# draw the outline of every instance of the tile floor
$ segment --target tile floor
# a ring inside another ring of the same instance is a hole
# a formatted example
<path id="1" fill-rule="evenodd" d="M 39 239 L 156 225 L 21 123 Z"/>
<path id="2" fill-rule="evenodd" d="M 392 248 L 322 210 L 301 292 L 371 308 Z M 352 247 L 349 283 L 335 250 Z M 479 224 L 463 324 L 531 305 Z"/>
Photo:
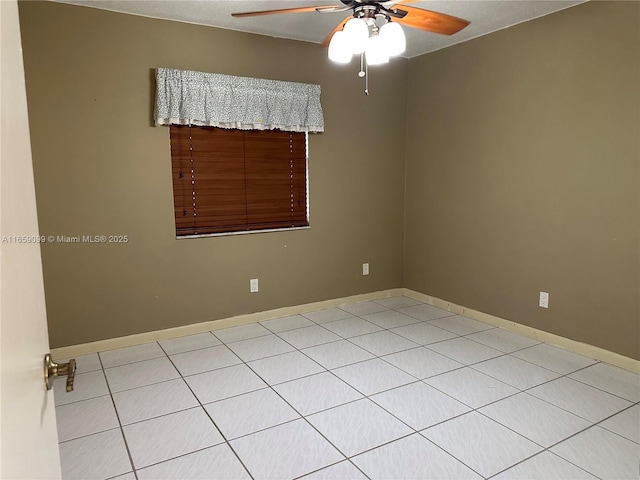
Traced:
<path id="1" fill-rule="evenodd" d="M 63 479 L 353 479 L 638 479 L 640 468 L 640 376 L 401 296 L 266 321 L 254 324 L 79 357 L 74 392 L 64 393 L 64 382 L 56 382 L 55 395 Z"/>

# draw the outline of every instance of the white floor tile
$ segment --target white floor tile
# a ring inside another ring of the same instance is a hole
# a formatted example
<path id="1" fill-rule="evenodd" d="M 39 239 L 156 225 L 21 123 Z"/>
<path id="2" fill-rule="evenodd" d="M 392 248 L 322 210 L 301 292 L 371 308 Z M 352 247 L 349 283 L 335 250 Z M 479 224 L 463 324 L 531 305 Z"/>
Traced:
<path id="1" fill-rule="evenodd" d="M 419 323 L 421 321 L 415 318 L 394 310 L 387 310 L 381 312 L 363 315 L 362 318 L 383 328 L 388 329 Z"/>
<path id="2" fill-rule="evenodd" d="M 412 430 L 381 408 L 368 399 L 364 399 L 333 408 L 307 417 L 310 423 L 345 455 L 349 457 L 409 434 Z"/>
<path id="3" fill-rule="evenodd" d="M 230 343 L 271 334 L 273 333 L 258 323 L 254 323 L 240 326 L 217 330 L 212 332 L 218 339 L 225 343 Z"/>
<path id="4" fill-rule="evenodd" d="M 202 408 L 196 408 L 175 413 L 123 427 L 124 432 L 134 465 L 137 469 L 141 468 L 224 442 L 222 437 Z"/>
<path id="5" fill-rule="evenodd" d="M 287 353 L 249 362 L 248 366 L 253 370 L 266 382 L 270 385 L 274 385 L 280 383 L 325 371 L 325 369 L 303 354 L 297 351 Z"/>
<path id="6" fill-rule="evenodd" d="M 166 357 L 165 353 L 156 342 L 152 342 L 135 346 L 101 352 L 99 353 L 104 369 L 108 368 L 156 358 Z"/>
<path id="7" fill-rule="evenodd" d="M 626 370 L 603 363 L 599 363 L 568 375 L 569 377 L 621 397 L 633 402 L 640 402 L 640 374 Z"/>
<path id="8" fill-rule="evenodd" d="M 250 369 L 245 365 L 238 365 L 187 377 L 185 380 L 201 403 L 208 403 L 260 389 L 264 388 L 268 385 L 263 381 Z"/>
<path id="9" fill-rule="evenodd" d="M 563 377 L 530 389 L 528 393 L 592 422 L 598 422 L 630 406 L 630 402 L 569 378 Z"/>
<path id="10" fill-rule="evenodd" d="M 137 480 L 135 474 L 132 472 L 130 472 L 125 474 L 116 476 L 117 477 L 112 477 L 108 480 Z"/>
<path id="11" fill-rule="evenodd" d="M 53 383 L 54 396 L 56 405 L 62 405 L 110 394 L 104 374 L 101 370 L 80 374 L 76 374 L 74 382 L 74 390 L 70 392 L 66 392 L 66 381 L 59 380 Z"/>
<path id="12" fill-rule="evenodd" d="M 331 308 L 328 309 L 304 313 L 303 316 L 315 322 L 316 323 L 321 324 L 334 321 L 353 317 L 353 315 L 345 311 L 338 308 Z"/>
<path id="13" fill-rule="evenodd" d="M 370 399 L 417 431 L 470 411 L 469 407 L 457 401 L 423 382 L 417 382 L 390 390 L 371 396 Z"/>
<path id="14" fill-rule="evenodd" d="M 106 479 L 132 471 L 132 468 L 120 429 L 115 429 L 59 444 L 62 475 L 63 480 Z"/>
<path id="15" fill-rule="evenodd" d="M 540 342 L 522 335 L 513 333 L 500 328 L 496 328 L 487 330 L 469 335 L 466 338 L 470 339 L 506 353 L 509 353 L 539 344 Z"/>
<path id="16" fill-rule="evenodd" d="M 343 366 L 374 358 L 372 354 L 358 347 L 346 340 L 335 342 L 324 344 L 304 349 L 303 352 L 325 368 L 332 369 Z"/>
<path id="17" fill-rule="evenodd" d="M 512 353 L 517 357 L 543 367 L 561 374 L 567 374 L 597 362 L 595 360 L 546 344 L 541 344 Z"/>
<path id="18" fill-rule="evenodd" d="M 640 445 L 599 427 L 595 426 L 553 447 L 551 451 L 600 478 L 615 480 L 638 480 L 640 460 Z"/>
<path id="19" fill-rule="evenodd" d="M 164 382 L 113 394 L 113 398 L 121 423 L 125 425 L 195 407 L 200 405 L 182 378 Z"/>
<path id="20" fill-rule="evenodd" d="M 339 308 L 348 312 L 354 315 L 359 316 L 378 312 L 388 310 L 388 308 L 384 306 L 371 301 L 366 301 L 353 304 L 341 305 Z"/>
<path id="21" fill-rule="evenodd" d="M 423 347 L 411 349 L 399 352 L 382 357 L 383 360 L 390 363 L 413 376 L 419 379 L 423 379 L 463 367 L 464 365 L 449 358 Z"/>
<path id="22" fill-rule="evenodd" d="M 391 365 L 379 359 L 370 360 L 350 365 L 333 370 L 333 373 L 357 390 L 365 395 L 371 395 L 386 390 L 417 381 L 414 377 Z"/>
<path id="23" fill-rule="evenodd" d="M 282 479 L 298 477 L 343 460 L 343 456 L 314 429 L 305 421 L 301 419 L 281 425 L 230 441 L 231 445 L 243 461 L 254 479 Z"/>
<path id="24" fill-rule="evenodd" d="M 227 439 L 232 439 L 255 432 L 300 418 L 296 412 L 270 388 L 252 392 L 205 405 L 205 409 Z"/>
<path id="25" fill-rule="evenodd" d="M 618 434 L 628 439 L 640 444 L 640 405 L 637 404 L 632 407 L 627 409 L 616 415 L 606 420 L 599 424 L 602 427 L 610 431 Z"/>
<path id="26" fill-rule="evenodd" d="M 294 348 L 276 335 L 270 333 L 270 335 L 238 341 L 228 345 L 230 349 L 244 361 L 246 362 L 284 353 L 289 352 L 294 350 Z"/>
<path id="27" fill-rule="evenodd" d="M 472 365 L 472 368 L 495 378 L 519 389 L 524 390 L 559 377 L 559 374 L 512 356 L 507 355 Z"/>
<path id="28" fill-rule="evenodd" d="M 139 480 L 156 480 L 160 479 L 167 480 L 239 480 L 250 479 L 250 477 L 238 459 L 228 445 L 221 444 L 146 468 L 141 469 L 137 471 Z"/>
<path id="29" fill-rule="evenodd" d="M 63 478 L 136 480 L 119 424 L 123 425 L 139 478 L 246 479 L 275 478 L 356 479 L 386 479 L 491 478 L 508 480 L 622 479 L 637 478 L 640 452 L 640 375 L 636 374 L 404 297 L 392 297 L 168 340 L 78 357 L 75 390 L 66 394 L 63 381 L 54 384 Z"/>
<path id="30" fill-rule="evenodd" d="M 466 365 L 474 364 L 492 358 L 503 355 L 504 353 L 489 347 L 485 346 L 462 337 L 452 339 L 428 345 L 424 347 L 434 351 Z"/>
<path id="31" fill-rule="evenodd" d="M 115 428 L 119 426 L 115 410 L 110 396 L 103 396 L 71 404 L 55 407 L 59 442 L 70 440 Z"/>
<path id="32" fill-rule="evenodd" d="M 312 321 L 300 315 L 293 315 L 260 322 L 260 324 L 272 332 L 277 333 L 299 328 L 315 325 Z"/>
<path id="33" fill-rule="evenodd" d="M 158 341 L 159 343 L 168 356 L 189 351 L 215 346 L 221 344 L 220 340 L 214 336 L 211 332 L 207 332 L 198 334 L 171 339 Z"/>
<path id="34" fill-rule="evenodd" d="M 211 347 L 186 352 L 173 355 L 170 358 L 182 376 L 186 376 L 226 367 L 242 363 L 240 359 L 225 345 L 220 345 Z"/>
<path id="35" fill-rule="evenodd" d="M 342 462 L 332 465 L 305 476 L 301 479 L 308 480 L 368 480 L 364 474 L 349 461 L 342 461 Z"/>
<path id="36" fill-rule="evenodd" d="M 418 433 L 361 454 L 353 458 L 353 462 L 373 480 L 391 480 L 422 479 L 426 480 L 475 479 L 482 480 L 479 475 L 451 456 L 444 452 Z"/>
<path id="37" fill-rule="evenodd" d="M 112 368 L 105 369 L 105 374 L 112 393 L 118 392 L 165 381 L 178 378 L 179 374 L 167 357 L 165 357 L 120 366 Z"/>
<path id="38" fill-rule="evenodd" d="M 428 378 L 424 381 L 445 393 L 473 408 L 478 408 L 482 406 L 514 394 L 518 392 L 518 390 L 504 383 L 470 368 L 466 367 L 436 376 Z"/>
<path id="39" fill-rule="evenodd" d="M 350 317 L 345 319 L 324 323 L 323 327 L 344 338 L 348 338 L 380 331 L 382 330 L 382 328 L 358 317 Z"/>
<path id="40" fill-rule="evenodd" d="M 375 302 L 388 308 L 395 309 L 403 308 L 422 304 L 423 303 L 410 297 L 402 296 L 398 296 L 394 297 L 391 297 L 379 300 L 375 300 Z"/>
<path id="41" fill-rule="evenodd" d="M 503 472 L 492 478 L 492 480 L 598 480 L 594 476 L 550 452 L 545 451 Z"/>
<path id="42" fill-rule="evenodd" d="M 400 312 L 418 319 L 423 321 L 427 321 L 434 320 L 439 318 L 446 317 L 454 315 L 452 312 L 429 305 L 425 304 L 417 305 L 398 309 Z"/>
<path id="43" fill-rule="evenodd" d="M 454 315 L 428 322 L 431 324 L 460 335 L 466 335 L 495 328 L 494 326 L 458 315 Z"/>
<path id="44" fill-rule="evenodd" d="M 392 329 L 391 331 L 421 345 L 425 345 L 455 338 L 459 335 L 424 322 L 408 325 Z"/>
<path id="45" fill-rule="evenodd" d="M 591 422 L 552 405 L 526 393 L 521 393 L 479 409 L 479 412 L 535 442 L 545 447 L 549 447 L 590 426 Z"/>
<path id="46" fill-rule="evenodd" d="M 378 332 L 350 338 L 349 341 L 377 356 L 385 355 L 413 348 L 418 347 L 419 345 L 405 338 L 385 330 Z"/>
<path id="47" fill-rule="evenodd" d="M 362 395 L 331 373 L 326 372 L 306 377 L 277 385 L 273 388 L 290 404 L 299 412 L 303 415 L 307 415 L 330 408 L 362 398 Z"/>
<path id="48" fill-rule="evenodd" d="M 493 475 L 509 467 L 542 450 L 541 447 L 501 425 L 475 412 L 471 412 L 461 416 L 427 429 L 421 432 L 425 436 L 468 466 L 485 477 Z"/>
<path id="49" fill-rule="evenodd" d="M 330 342 L 341 340 L 341 337 L 319 325 L 314 325 L 312 326 L 282 332 L 278 334 L 280 337 L 290 344 L 299 349 L 306 348 Z"/>

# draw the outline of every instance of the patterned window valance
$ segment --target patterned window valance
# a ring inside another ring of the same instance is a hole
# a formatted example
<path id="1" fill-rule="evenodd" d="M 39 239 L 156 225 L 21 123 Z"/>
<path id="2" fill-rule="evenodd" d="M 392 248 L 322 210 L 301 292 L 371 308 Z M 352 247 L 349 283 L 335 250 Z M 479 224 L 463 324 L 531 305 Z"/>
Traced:
<path id="1" fill-rule="evenodd" d="M 324 132 L 324 123 L 320 97 L 320 85 L 262 79 L 162 68 L 156 68 L 156 94 L 155 117 L 156 125 L 168 125 L 172 124 L 210 126 L 241 129 L 277 129 L 299 132 Z"/>

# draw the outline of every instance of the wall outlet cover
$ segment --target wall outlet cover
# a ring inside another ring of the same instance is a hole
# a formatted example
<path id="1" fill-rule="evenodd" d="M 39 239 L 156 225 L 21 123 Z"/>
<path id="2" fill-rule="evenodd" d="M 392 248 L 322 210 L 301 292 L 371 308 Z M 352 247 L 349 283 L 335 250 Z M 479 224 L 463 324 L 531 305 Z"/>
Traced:
<path id="1" fill-rule="evenodd" d="M 549 294 L 550 293 L 541 291 L 540 293 L 539 300 L 539 306 L 543 308 L 549 308 Z"/>

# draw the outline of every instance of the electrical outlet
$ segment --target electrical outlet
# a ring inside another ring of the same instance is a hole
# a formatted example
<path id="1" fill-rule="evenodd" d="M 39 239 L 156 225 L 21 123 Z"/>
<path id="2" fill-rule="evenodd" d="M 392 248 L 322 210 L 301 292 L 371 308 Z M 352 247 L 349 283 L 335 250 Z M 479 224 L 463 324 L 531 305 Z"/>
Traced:
<path id="1" fill-rule="evenodd" d="M 369 263 L 363 263 L 362 268 L 362 275 L 369 275 Z"/>
<path id="2" fill-rule="evenodd" d="M 540 293 L 539 300 L 539 306 L 543 308 L 549 308 L 549 294 L 550 293 L 541 291 Z"/>
<path id="3" fill-rule="evenodd" d="M 258 278 L 255 279 L 251 279 L 250 282 L 250 292 L 253 293 L 258 292 L 259 290 Z"/>

